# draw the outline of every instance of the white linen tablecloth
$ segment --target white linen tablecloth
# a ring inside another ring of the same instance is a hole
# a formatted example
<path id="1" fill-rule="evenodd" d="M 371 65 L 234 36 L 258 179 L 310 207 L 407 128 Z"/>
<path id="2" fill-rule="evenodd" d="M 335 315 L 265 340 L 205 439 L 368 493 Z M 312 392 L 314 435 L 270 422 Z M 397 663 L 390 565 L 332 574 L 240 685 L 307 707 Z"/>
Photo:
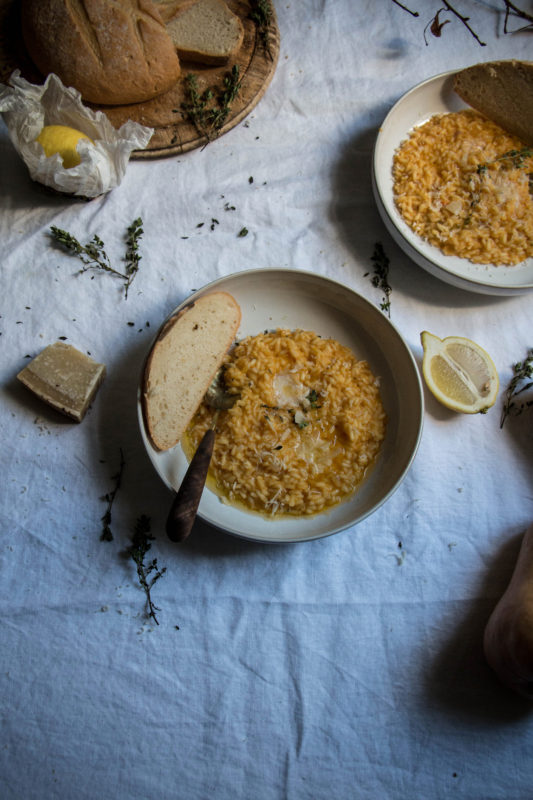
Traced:
<path id="1" fill-rule="evenodd" d="M 279 64 L 269 89 L 248 120 L 204 149 L 157 161 L 131 161 L 121 186 L 90 203 L 51 195 L 30 180 L 0 123 L 1 389 L 0 424 L 3 472 L 0 513 L 2 735 L 0 746 L 0 795 L 9 800 L 75 800 L 142 798 L 308 800 L 479 798 L 485 800 L 527 800 L 533 796 L 533 708 L 500 686 L 484 661 L 481 643 L 485 622 L 511 575 L 521 534 L 533 518 L 532 411 L 499 426 L 501 399 L 487 415 L 456 415 L 427 394 L 422 443 L 409 474 L 391 499 L 368 519 L 344 533 L 309 543 L 267 546 L 231 538 L 198 522 L 188 543 L 174 545 L 165 538 L 164 522 L 171 498 L 144 451 L 136 418 L 136 386 L 147 347 L 160 322 L 193 290 L 220 276 L 251 268 L 278 267 L 312 270 L 343 282 L 378 305 L 382 297 L 368 277 L 374 243 L 381 240 L 390 259 L 391 317 L 420 363 L 420 331 L 470 337 L 492 354 L 505 389 L 515 363 L 533 346 L 532 296 L 488 297 L 456 289 L 435 279 L 408 260 L 387 234 L 372 197 L 370 174 L 372 145 L 385 114 L 403 93 L 424 78 L 483 60 L 532 57 L 533 34 L 503 35 L 503 2 L 456 1 L 486 45 L 482 48 L 456 18 L 425 45 L 423 31 L 440 4 L 411 0 L 414 17 L 389 0 L 303 0 L 275 3 L 282 38 Z M 14 377 L 33 355 L 60 337 L 107 365 L 108 375 L 82 425 L 64 420 L 33 397 Z M 125 228 L 139 215 L 144 222 L 140 270 L 125 301 L 120 283 L 101 273 L 76 275 L 81 263 L 51 245 L 48 230 L 53 224 L 86 241 L 98 233 L 113 261 L 121 260 Z M 166 572 L 153 588 L 159 625 L 148 619 L 133 561 L 126 554 L 137 518 L 148 515 L 155 540 L 149 553 Z M 100 541 L 106 494 L 113 489 L 123 450 L 125 467 L 112 512 L 113 542 Z"/>

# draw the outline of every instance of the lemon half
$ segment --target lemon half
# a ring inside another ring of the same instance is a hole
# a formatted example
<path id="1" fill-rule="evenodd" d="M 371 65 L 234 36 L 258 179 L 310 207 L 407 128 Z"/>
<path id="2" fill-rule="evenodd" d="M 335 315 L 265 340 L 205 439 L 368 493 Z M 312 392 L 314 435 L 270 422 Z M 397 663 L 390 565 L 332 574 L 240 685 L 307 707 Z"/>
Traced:
<path id="1" fill-rule="evenodd" d="M 441 339 L 426 331 L 420 333 L 424 352 L 422 370 L 425 381 L 432 394 L 445 406 L 455 411 L 465 413 L 484 413 L 495 403 L 499 388 L 499 377 L 493 361 L 486 351 L 474 342 L 464 337 L 452 336 Z"/>
<path id="2" fill-rule="evenodd" d="M 69 126 L 57 125 L 44 126 L 36 140 L 43 147 L 46 158 L 58 153 L 61 157 L 63 162 L 63 166 L 67 169 L 78 165 L 81 160 L 77 148 L 78 142 L 82 139 L 86 139 L 94 144 L 93 140 L 85 134 Z"/>

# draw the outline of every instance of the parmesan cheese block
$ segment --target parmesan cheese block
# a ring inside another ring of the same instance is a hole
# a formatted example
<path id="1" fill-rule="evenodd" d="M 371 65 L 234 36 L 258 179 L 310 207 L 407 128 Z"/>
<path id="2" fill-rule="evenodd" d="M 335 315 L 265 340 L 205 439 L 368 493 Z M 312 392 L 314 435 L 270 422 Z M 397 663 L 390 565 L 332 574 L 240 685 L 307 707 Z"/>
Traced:
<path id="1" fill-rule="evenodd" d="M 106 368 L 72 346 L 59 341 L 48 346 L 25 367 L 17 376 L 22 383 L 45 402 L 57 410 L 80 423 L 105 376 Z"/>
<path id="2" fill-rule="evenodd" d="M 159 334 L 148 357 L 143 376 L 142 401 L 145 424 L 153 446 L 160 451 L 168 450 L 178 443 L 202 400 L 234 340 L 241 320 L 241 311 L 235 299 L 228 293 L 219 291 L 203 295 L 189 303 L 166 322 Z"/>

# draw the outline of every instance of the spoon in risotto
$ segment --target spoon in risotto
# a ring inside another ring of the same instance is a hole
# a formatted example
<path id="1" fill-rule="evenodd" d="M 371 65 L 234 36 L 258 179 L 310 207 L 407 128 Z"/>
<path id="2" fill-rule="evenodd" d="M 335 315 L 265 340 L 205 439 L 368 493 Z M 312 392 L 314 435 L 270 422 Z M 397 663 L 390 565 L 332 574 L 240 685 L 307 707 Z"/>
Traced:
<path id="1" fill-rule="evenodd" d="M 166 531 L 169 538 L 175 542 L 182 542 L 189 536 L 196 517 L 198 507 L 206 480 L 213 451 L 215 436 L 215 427 L 219 411 L 229 409 L 236 401 L 239 395 L 231 395 L 226 392 L 223 383 L 223 368 L 220 368 L 214 378 L 206 393 L 204 400 L 208 405 L 217 410 L 213 420 L 212 427 L 207 430 L 202 438 L 189 466 L 175 497 L 166 521 Z"/>

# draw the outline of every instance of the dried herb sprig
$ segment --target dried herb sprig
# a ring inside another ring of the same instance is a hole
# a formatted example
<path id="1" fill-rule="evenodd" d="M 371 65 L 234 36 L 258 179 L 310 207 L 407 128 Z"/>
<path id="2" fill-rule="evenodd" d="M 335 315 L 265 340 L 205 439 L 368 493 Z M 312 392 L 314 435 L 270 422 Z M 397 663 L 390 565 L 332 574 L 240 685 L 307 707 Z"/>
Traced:
<path id="1" fill-rule="evenodd" d="M 83 245 L 70 233 L 55 226 L 51 226 L 51 233 L 54 240 L 80 259 L 84 265 L 80 272 L 80 274 L 92 269 L 102 270 L 122 279 L 124 283 L 125 298 L 127 298 L 129 288 L 138 270 L 141 257 L 139 253 L 138 242 L 143 233 L 142 222 L 141 218 L 137 218 L 127 229 L 127 248 L 124 260 L 126 264 L 124 273 L 113 267 L 105 250 L 104 242 L 96 233 L 88 243 Z"/>
<path id="2" fill-rule="evenodd" d="M 198 86 L 198 77 L 192 73 L 188 74 L 185 79 L 186 99 L 181 106 L 182 111 L 194 126 L 199 134 L 209 142 L 218 135 L 229 115 L 232 104 L 237 97 L 242 85 L 239 65 L 235 64 L 229 72 L 223 78 L 222 87 L 217 90 L 210 87 L 201 92 Z"/>
<path id="3" fill-rule="evenodd" d="M 381 243 L 376 241 L 371 259 L 374 265 L 374 274 L 371 280 L 372 285 L 382 290 L 384 295 L 380 307 L 382 311 L 387 312 L 389 319 L 391 315 L 391 302 L 390 298 L 392 289 L 388 281 L 390 262 Z"/>
<path id="4" fill-rule="evenodd" d="M 159 623 L 155 612 L 160 610 L 153 602 L 151 596 L 151 590 L 158 579 L 166 572 L 166 568 L 159 569 L 157 563 L 157 558 L 154 558 L 149 564 L 145 564 L 145 556 L 151 547 L 151 543 L 155 539 L 150 533 L 151 527 L 150 518 L 145 515 L 141 515 L 136 522 L 131 546 L 128 551 L 130 556 L 136 564 L 139 582 L 144 591 L 146 596 L 147 610 L 148 615 L 159 625 Z"/>
<path id="5" fill-rule="evenodd" d="M 125 288 L 125 296 L 127 299 L 128 290 L 139 269 L 140 262 L 142 258 L 139 251 L 139 242 L 144 232 L 142 225 L 142 219 L 139 217 L 133 221 L 127 230 L 126 241 L 126 252 L 124 257 L 125 265 L 125 273 L 128 279 Z"/>
<path id="6" fill-rule="evenodd" d="M 120 463 L 118 472 L 112 476 L 112 480 L 115 482 L 113 490 L 105 494 L 101 499 L 107 502 L 107 508 L 101 519 L 103 526 L 102 532 L 100 538 L 103 541 L 113 541 L 113 536 L 111 528 L 112 516 L 112 508 L 117 493 L 121 485 L 125 464 L 124 456 L 121 448 L 120 450 Z"/>
<path id="7" fill-rule="evenodd" d="M 533 406 L 533 399 L 517 405 L 515 401 L 516 397 L 529 389 L 533 386 L 533 381 L 527 379 L 533 378 L 533 348 L 530 348 L 525 359 L 513 365 L 513 376 L 506 390 L 504 397 L 504 403 L 500 423 L 500 428 L 502 428 L 508 416 L 512 414 L 516 416 L 522 413 L 524 409 Z"/>
<path id="8" fill-rule="evenodd" d="M 533 157 L 533 148 L 525 147 L 519 150 L 512 149 L 493 159 L 477 165 L 477 173 L 481 175 L 485 174 L 487 171 L 489 166 L 502 162 L 509 162 L 509 168 L 518 169 L 523 169 L 526 165 L 526 160 Z"/>
<path id="9" fill-rule="evenodd" d="M 240 69 L 238 64 L 234 64 L 230 72 L 225 75 L 223 79 L 223 87 L 217 98 L 218 100 L 217 105 L 209 111 L 209 120 L 214 130 L 218 132 L 224 124 L 231 110 L 231 105 L 236 98 L 241 87 L 242 82 L 240 78 Z"/>
<path id="10" fill-rule="evenodd" d="M 270 29 L 273 13 L 269 0 L 251 0 L 251 6 L 250 17 L 255 24 L 258 36 L 266 52 L 272 61 L 273 57 L 270 40 Z"/>
<path id="11" fill-rule="evenodd" d="M 202 92 L 199 91 L 198 84 L 198 80 L 196 74 L 190 73 L 185 78 L 186 101 L 181 104 L 182 111 L 194 126 L 199 134 L 206 137 L 209 142 L 211 138 L 208 121 L 208 104 L 211 100 L 213 96 L 212 90 L 208 88 Z"/>

